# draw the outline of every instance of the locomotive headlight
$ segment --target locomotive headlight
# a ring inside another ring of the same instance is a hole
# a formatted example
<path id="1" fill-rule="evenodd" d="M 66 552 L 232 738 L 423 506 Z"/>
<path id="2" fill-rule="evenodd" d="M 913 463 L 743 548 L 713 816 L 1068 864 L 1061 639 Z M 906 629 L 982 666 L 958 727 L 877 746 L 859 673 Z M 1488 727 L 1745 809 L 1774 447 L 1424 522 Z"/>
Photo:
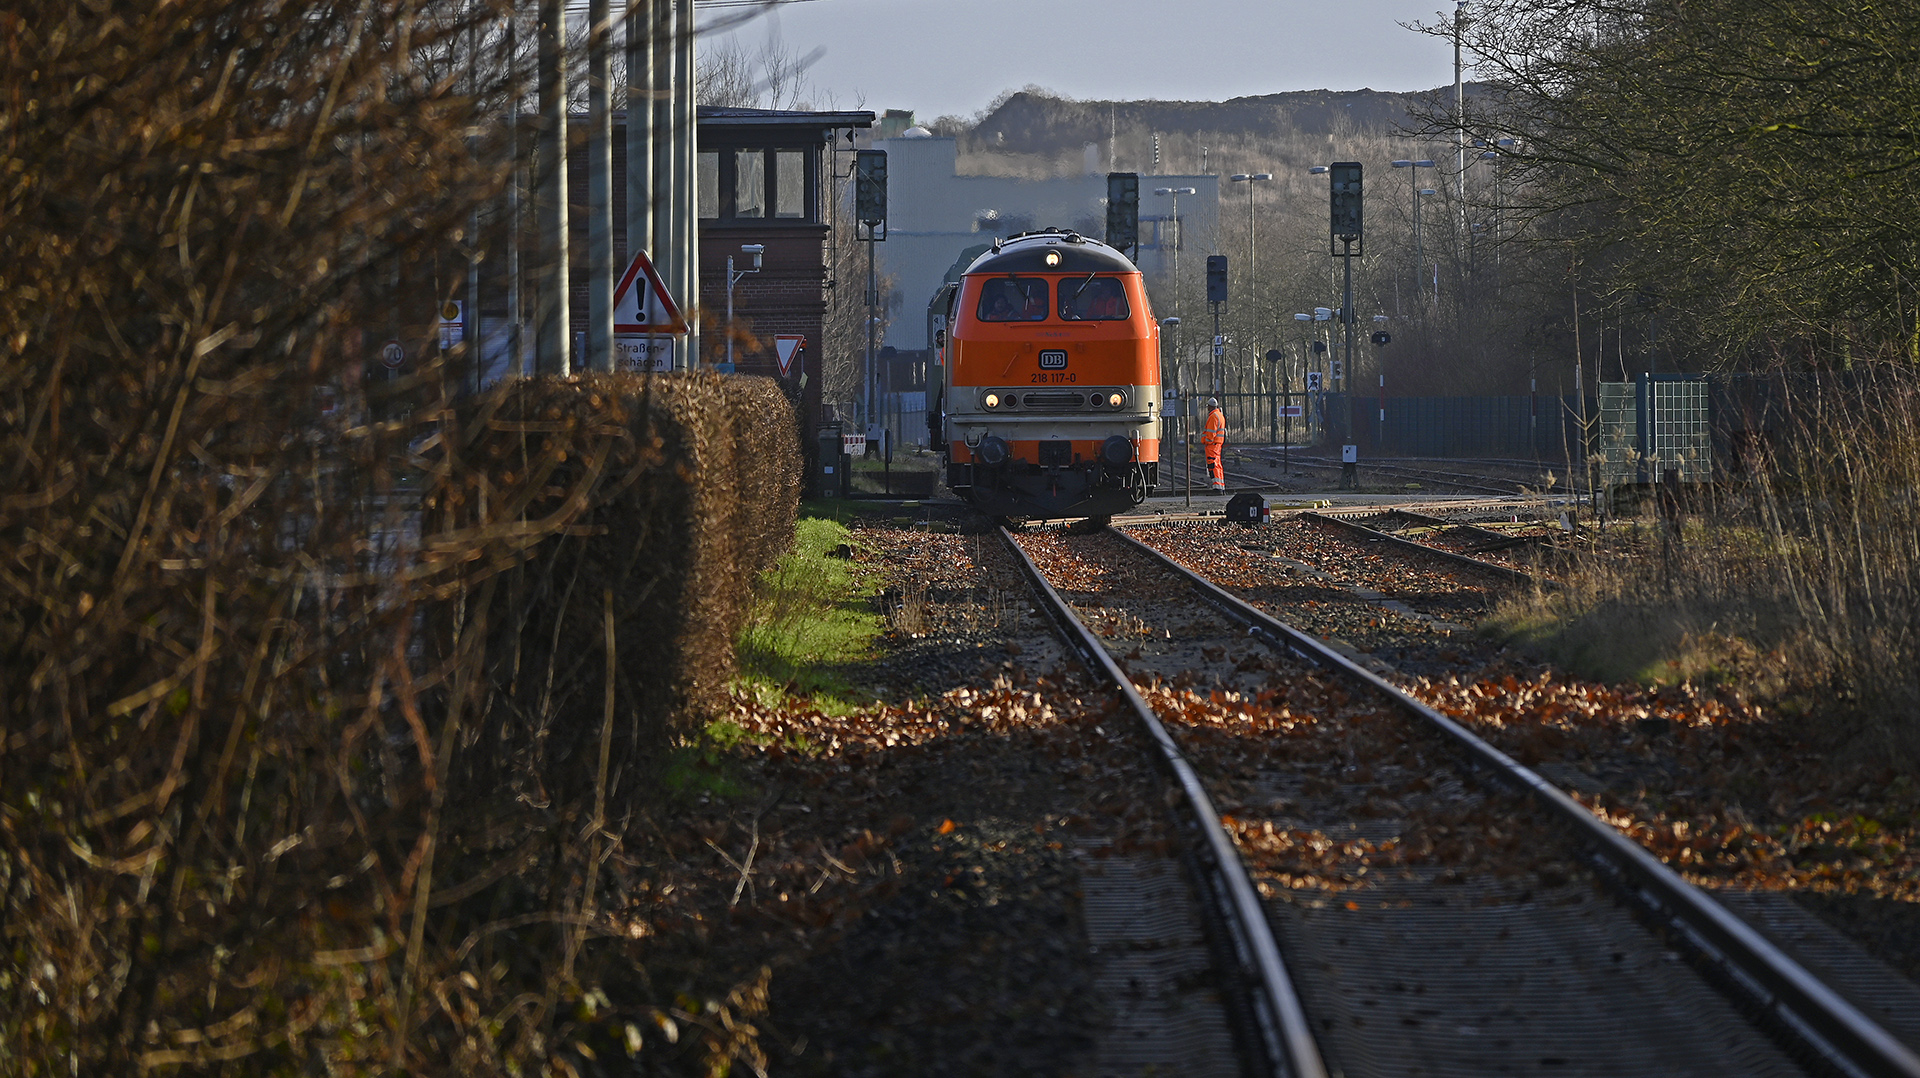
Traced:
<path id="1" fill-rule="evenodd" d="M 989 393 L 984 396 L 983 401 L 986 408 L 991 409 L 998 408 L 1001 402 L 1000 396 L 996 393 Z"/>
<path id="2" fill-rule="evenodd" d="M 1119 392 L 1114 392 L 1109 396 L 1108 401 L 1110 406 L 1117 409 L 1123 405 L 1125 399 L 1123 394 Z"/>
<path id="3" fill-rule="evenodd" d="M 1044 258 L 1045 265 L 1050 268 L 1059 266 L 1061 260 L 1058 251 L 1048 251 Z"/>

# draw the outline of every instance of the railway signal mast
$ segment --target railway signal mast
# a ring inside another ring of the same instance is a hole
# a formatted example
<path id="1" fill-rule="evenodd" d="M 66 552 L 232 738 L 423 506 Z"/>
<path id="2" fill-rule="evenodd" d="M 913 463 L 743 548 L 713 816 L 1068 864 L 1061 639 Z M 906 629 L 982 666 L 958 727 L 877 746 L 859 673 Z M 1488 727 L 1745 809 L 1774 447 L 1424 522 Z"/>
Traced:
<path id="1" fill-rule="evenodd" d="M 865 300 L 867 309 L 864 393 L 864 423 L 869 440 L 878 439 L 876 401 L 878 381 L 874 357 L 878 296 L 873 243 L 885 240 L 887 232 L 887 155 L 885 151 L 868 149 L 857 151 L 855 180 L 856 238 L 865 240 L 868 250 Z"/>
<path id="2" fill-rule="evenodd" d="M 1317 166 L 1309 170 L 1314 173 L 1328 172 L 1330 181 L 1330 254 L 1342 258 L 1344 263 L 1344 282 L 1343 301 L 1340 314 L 1345 334 L 1345 373 L 1349 378 L 1353 369 L 1354 320 L 1351 274 L 1352 258 L 1362 253 L 1362 192 L 1363 170 L 1360 162 L 1336 162 L 1329 166 Z M 1336 251 L 1331 248 L 1334 241 L 1340 245 Z"/>
<path id="3" fill-rule="evenodd" d="M 1212 360 L 1212 391 L 1216 396 L 1224 392 L 1223 371 L 1225 341 L 1220 332 L 1220 308 L 1228 300 L 1228 278 L 1227 257 L 1223 255 L 1210 255 L 1207 259 L 1207 298 L 1212 311 L 1214 330 Z"/>

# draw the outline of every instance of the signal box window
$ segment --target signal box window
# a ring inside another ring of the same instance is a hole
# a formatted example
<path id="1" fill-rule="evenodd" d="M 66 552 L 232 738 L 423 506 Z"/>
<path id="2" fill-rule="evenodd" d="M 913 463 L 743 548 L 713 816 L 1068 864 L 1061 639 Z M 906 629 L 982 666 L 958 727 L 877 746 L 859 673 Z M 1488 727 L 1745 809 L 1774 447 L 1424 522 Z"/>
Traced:
<path id="1" fill-rule="evenodd" d="M 719 186 L 720 166 L 720 155 L 714 151 L 703 151 L 697 154 L 696 171 L 696 200 L 698 217 L 707 220 L 718 219 L 720 210 Z"/>
<path id="2" fill-rule="evenodd" d="M 766 154 L 759 150 L 742 150 L 735 153 L 735 191 L 733 216 L 737 218 L 762 218 L 766 216 Z"/>
<path id="3" fill-rule="evenodd" d="M 696 207 L 701 220 L 760 225 L 770 222 L 819 223 L 815 158 L 806 150 L 769 146 L 748 146 L 699 151 L 696 163 Z"/>
<path id="4" fill-rule="evenodd" d="M 1130 310 L 1121 280 L 1109 277 L 1096 277 L 1073 281 L 1063 281 L 1061 287 L 1061 318 L 1068 320 L 1122 320 L 1130 317 Z"/>
<path id="5" fill-rule="evenodd" d="M 796 150 L 776 150 L 773 155 L 774 160 L 775 192 L 777 201 L 775 217 L 783 219 L 802 220 L 806 215 L 806 195 L 805 154 Z"/>
<path id="6" fill-rule="evenodd" d="M 983 286 L 976 316 L 986 322 L 1036 321 L 1046 320 L 1048 309 L 1048 285 L 1044 279 L 1007 277 L 990 279 Z"/>

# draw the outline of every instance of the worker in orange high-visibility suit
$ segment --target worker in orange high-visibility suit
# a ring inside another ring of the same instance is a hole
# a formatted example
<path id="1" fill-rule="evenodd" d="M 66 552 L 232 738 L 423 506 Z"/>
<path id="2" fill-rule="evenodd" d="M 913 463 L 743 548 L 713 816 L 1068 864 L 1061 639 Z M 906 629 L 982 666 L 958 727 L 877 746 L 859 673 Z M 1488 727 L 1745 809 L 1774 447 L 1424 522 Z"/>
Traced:
<path id="1" fill-rule="evenodd" d="M 1210 397 L 1207 402 L 1208 410 L 1201 439 L 1207 461 L 1210 479 L 1210 490 L 1217 492 L 1225 491 L 1222 457 L 1225 441 L 1224 435 L 1225 421 L 1217 399 Z"/>

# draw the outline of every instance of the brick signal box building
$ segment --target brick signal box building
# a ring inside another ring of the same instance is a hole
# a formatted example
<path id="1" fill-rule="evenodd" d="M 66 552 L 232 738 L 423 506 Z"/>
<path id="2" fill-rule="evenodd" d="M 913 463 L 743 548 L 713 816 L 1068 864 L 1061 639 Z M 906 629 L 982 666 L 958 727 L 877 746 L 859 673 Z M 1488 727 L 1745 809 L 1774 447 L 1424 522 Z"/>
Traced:
<path id="1" fill-rule="evenodd" d="M 735 364 L 737 372 L 779 378 L 801 411 L 803 445 L 811 449 L 822 416 L 820 363 L 828 296 L 827 244 L 833 227 L 849 227 L 852 222 L 834 220 L 832 151 L 852 130 L 871 128 L 875 115 L 869 111 L 824 112 L 701 106 L 698 110 L 696 181 L 699 220 L 700 286 L 696 305 L 677 295 L 682 306 L 697 306 L 703 323 L 702 363 L 721 363 L 726 351 L 727 259 L 730 254 L 742 270 L 752 264 L 741 245 L 763 244 L 762 271 L 742 276 L 734 287 Z M 577 337 L 587 330 L 588 292 L 582 257 L 586 249 L 587 194 L 583 131 L 573 133 L 569 165 L 573 329 Z M 624 116 L 616 114 L 613 140 L 615 249 L 621 267 L 631 258 L 625 234 L 626 173 Z M 782 379 L 775 351 L 775 335 L 804 336 L 805 352 Z"/>

